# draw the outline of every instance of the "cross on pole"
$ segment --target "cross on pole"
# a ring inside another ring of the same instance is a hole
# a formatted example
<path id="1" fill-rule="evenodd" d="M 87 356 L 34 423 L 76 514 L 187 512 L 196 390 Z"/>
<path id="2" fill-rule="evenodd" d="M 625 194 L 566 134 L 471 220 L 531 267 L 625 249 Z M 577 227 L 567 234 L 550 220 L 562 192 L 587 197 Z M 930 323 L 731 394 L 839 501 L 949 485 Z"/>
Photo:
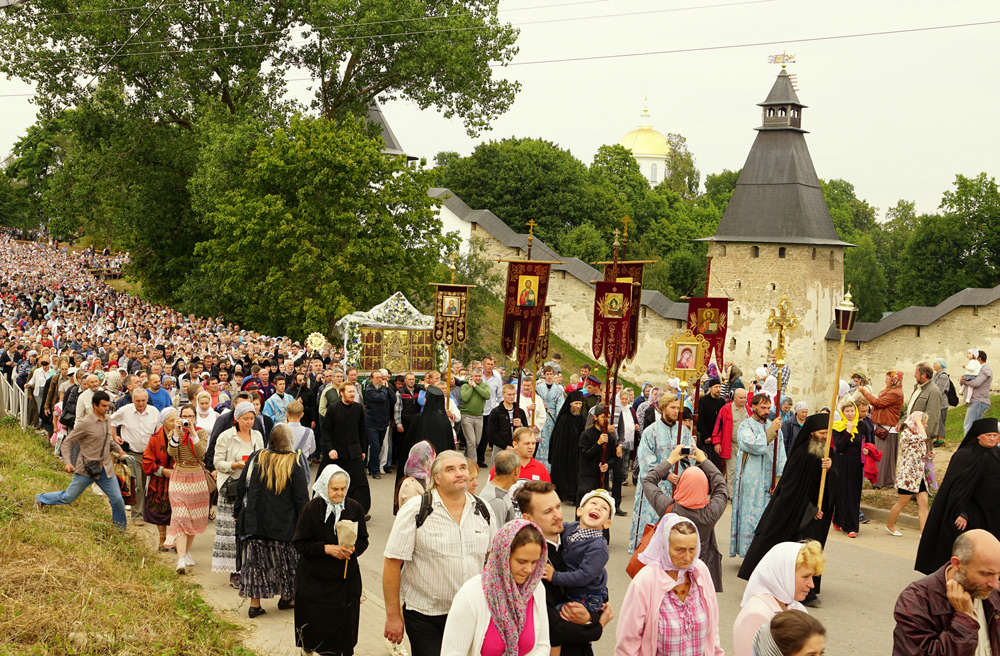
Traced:
<path id="1" fill-rule="evenodd" d="M 776 416 L 780 418 L 782 391 L 782 373 L 784 365 L 785 349 L 785 331 L 794 331 L 798 324 L 798 317 L 790 311 L 790 304 L 786 296 L 782 298 L 778 305 L 778 314 L 772 309 L 766 324 L 770 331 L 777 330 L 778 334 L 777 346 L 775 350 L 777 370 L 777 397 L 774 401 L 776 408 Z M 778 445 L 781 440 L 775 438 L 772 467 L 771 486 L 772 493 L 776 485 L 776 479 L 777 453 Z"/>
<path id="2" fill-rule="evenodd" d="M 527 254 L 527 259 L 530 260 L 531 258 L 531 254 L 533 238 L 533 228 L 539 225 L 531 218 L 526 224 L 529 229 L 528 245 Z"/>
<path id="3" fill-rule="evenodd" d="M 458 257 L 457 253 L 453 251 L 450 255 L 451 263 L 449 267 L 451 274 L 451 282 L 454 283 L 455 281 L 455 276 L 457 267 L 455 263 Z"/>

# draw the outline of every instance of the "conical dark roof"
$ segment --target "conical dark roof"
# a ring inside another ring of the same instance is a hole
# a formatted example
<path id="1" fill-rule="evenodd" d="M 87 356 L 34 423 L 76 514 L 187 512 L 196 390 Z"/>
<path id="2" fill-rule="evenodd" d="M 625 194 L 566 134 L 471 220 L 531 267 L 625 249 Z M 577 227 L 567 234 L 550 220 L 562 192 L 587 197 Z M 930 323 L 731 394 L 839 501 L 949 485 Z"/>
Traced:
<path id="1" fill-rule="evenodd" d="M 385 143 L 382 153 L 389 155 L 406 155 L 394 133 L 388 123 L 383 113 L 377 103 L 373 102 L 369 106 L 367 118 L 368 122 L 379 125 L 381 129 L 381 135 Z M 418 158 L 407 156 L 408 160 L 414 160 Z"/>
<path id="2" fill-rule="evenodd" d="M 804 131 L 797 126 L 799 114 L 780 125 L 767 117 L 768 108 L 779 105 L 798 109 L 802 107 L 786 72 L 782 70 L 763 105 L 767 125 L 760 128 L 726 210 L 714 236 L 704 241 L 719 241 L 850 246 L 839 239 L 825 202 L 819 182 L 805 140 Z"/>

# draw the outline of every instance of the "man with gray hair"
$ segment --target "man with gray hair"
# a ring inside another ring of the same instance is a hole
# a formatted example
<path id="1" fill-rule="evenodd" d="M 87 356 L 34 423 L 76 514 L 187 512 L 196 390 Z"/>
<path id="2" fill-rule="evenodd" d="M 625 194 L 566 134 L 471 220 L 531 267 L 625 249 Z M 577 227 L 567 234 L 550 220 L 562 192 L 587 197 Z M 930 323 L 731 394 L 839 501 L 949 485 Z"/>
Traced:
<path id="1" fill-rule="evenodd" d="M 916 366 L 914 376 L 916 383 L 906 409 L 906 417 L 916 411 L 926 412 L 928 421 L 926 431 L 927 436 L 936 436 L 938 432 L 943 396 L 939 388 L 932 381 L 934 374 L 933 368 L 925 361 Z M 932 445 L 928 444 L 928 448 Z"/>
<path id="2" fill-rule="evenodd" d="M 142 467 L 143 454 L 153 433 L 156 431 L 159 414 L 148 402 L 148 392 L 142 388 L 136 388 L 132 394 L 132 403 L 127 404 L 110 415 L 112 429 L 117 429 L 118 433 L 113 439 L 126 451 L 131 473 L 135 480 L 135 501 L 130 507 L 132 522 L 138 526 L 143 525 L 143 516 L 147 476 Z"/>
<path id="3" fill-rule="evenodd" d="M 926 654 L 940 654 L 974 656 L 995 654 L 1000 645 L 1000 541 L 986 530 L 973 529 L 959 535 L 953 544 L 951 560 L 933 573 L 909 585 L 899 596 L 894 611 L 895 621 L 893 656 L 914 656 Z"/>
<path id="4" fill-rule="evenodd" d="M 77 396 L 76 415 L 77 422 L 91 412 L 92 408 L 92 400 L 94 393 L 99 388 L 99 380 L 97 376 L 93 374 L 89 374 L 84 378 L 82 392 Z"/>
<path id="5" fill-rule="evenodd" d="M 496 516 L 500 525 L 517 518 L 510 492 L 512 486 L 520 479 L 520 457 L 514 450 L 505 450 L 497 453 L 494 459 L 494 477 L 484 487 L 479 496 L 489 505 L 492 516 Z"/>

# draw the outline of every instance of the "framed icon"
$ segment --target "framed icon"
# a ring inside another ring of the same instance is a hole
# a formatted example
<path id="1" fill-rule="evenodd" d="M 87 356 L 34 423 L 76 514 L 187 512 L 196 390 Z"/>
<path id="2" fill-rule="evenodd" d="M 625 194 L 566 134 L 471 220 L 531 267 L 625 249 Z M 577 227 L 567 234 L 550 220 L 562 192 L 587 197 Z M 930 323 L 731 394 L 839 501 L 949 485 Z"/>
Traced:
<path id="1" fill-rule="evenodd" d="M 539 277 L 536 275 L 521 275 L 518 279 L 518 305 L 524 307 L 536 307 Z"/>

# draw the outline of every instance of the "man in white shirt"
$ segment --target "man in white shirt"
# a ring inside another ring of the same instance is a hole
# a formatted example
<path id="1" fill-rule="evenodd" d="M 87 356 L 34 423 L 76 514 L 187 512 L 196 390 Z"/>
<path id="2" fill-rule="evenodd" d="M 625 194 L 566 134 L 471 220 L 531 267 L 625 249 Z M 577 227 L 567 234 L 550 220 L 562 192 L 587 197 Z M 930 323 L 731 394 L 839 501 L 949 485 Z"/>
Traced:
<path id="1" fill-rule="evenodd" d="M 50 363 L 50 356 L 46 355 L 40 359 L 40 366 L 36 368 L 29 383 L 32 389 L 32 393 L 35 399 L 37 405 L 39 418 L 41 419 L 44 400 L 44 389 L 47 381 L 52 370 Z"/>
<path id="2" fill-rule="evenodd" d="M 409 636 L 413 656 L 439 656 L 448 611 L 455 595 L 465 582 L 482 571 L 492 540 L 499 527 L 498 519 L 491 516 L 485 502 L 468 493 L 469 475 L 465 456 L 452 449 L 437 455 L 431 467 L 432 487 L 429 493 L 430 508 L 424 508 L 426 494 L 411 499 L 399 508 L 384 553 L 383 593 L 386 611 L 385 637 L 396 645 L 401 642 L 405 631 Z"/>
<path id="3" fill-rule="evenodd" d="M 131 515 L 133 523 L 137 526 L 143 525 L 142 513 L 147 482 L 147 476 L 142 469 L 143 454 L 151 436 L 155 432 L 159 414 L 154 407 L 148 404 L 148 392 L 142 388 L 136 388 L 132 394 L 132 403 L 123 406 L 111 415 L 111 426 L 119 429 L 119 435 L 114 439 L 128 453 L 131 472 L 135 479 L 136 492 L 135 501 L 131 506 Z"/>

